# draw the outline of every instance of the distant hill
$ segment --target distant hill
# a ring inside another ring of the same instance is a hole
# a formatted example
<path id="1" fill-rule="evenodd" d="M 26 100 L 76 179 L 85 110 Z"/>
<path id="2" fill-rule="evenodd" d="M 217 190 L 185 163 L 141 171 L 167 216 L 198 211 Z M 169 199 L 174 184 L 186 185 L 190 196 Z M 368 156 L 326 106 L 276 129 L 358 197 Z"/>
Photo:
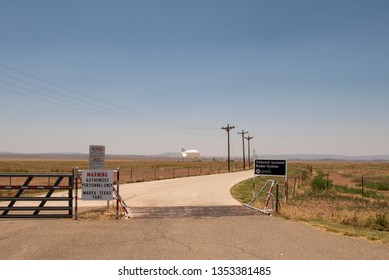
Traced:
<path id="1" fill-rule="evenodd" d="M 179 158 L 183 157 L 182 156 L 181 153 L 175 152 L 167 152 L 165 153 L 158 154 L 155 156 L 160 157 L 176 158 L 180 157 Z"/>
<path id="2" fill-rule="evenodd" d="M 22 153 L 4 152 L 0 152 L 0 158 L 19 159 L 38 159 L 42 158 L 47 159 L 73 159 L 75 158 L 80 159 L 84 159 L 82 158 L 88 159 L 88 155 L 87 154 L 77 153 Z"/>
<path id="3" fill-rule="evenodd" d="M 262 155 L 257 157 L 264 158 L 286 159 L 291 160 L 333 160 L 338 161 L 336 160 L 343 161 L 389 161 L 389 155 L 372 155 L 348 156 L 344 155 L 326 154 L 289 154 L 285 155 Z"/>
<path id="4" fill-rule="evenodd" d="M 373 155 L 351 156 L 328 154 L 286 154 L 284 155 L 257 155 L 257 158 L 268 159 L 277 159 L 300 160 L 312 160 L 355 161 L 389 161 L 389 155 Z M 85 153 L 24 153 L 4 152 L 0 152 L 0 158 L 15 159 L 75 159 L 89 160 L 89 154 Z M 168 159 L 177 158 L 181 158 L 181 154 L 178 152 L 168 152 L 155 155 L 125 155 L 107 154 L 105 158 L 110 159 L 121 160 L 130 159 L 141 159 L 164 158 Z M 227 157 L 202 156 L 202 159 L 206 160 L 211 159 L 225 160 Z M 241 157 L 232 157 L 232 160 L 241 160 Z"/>

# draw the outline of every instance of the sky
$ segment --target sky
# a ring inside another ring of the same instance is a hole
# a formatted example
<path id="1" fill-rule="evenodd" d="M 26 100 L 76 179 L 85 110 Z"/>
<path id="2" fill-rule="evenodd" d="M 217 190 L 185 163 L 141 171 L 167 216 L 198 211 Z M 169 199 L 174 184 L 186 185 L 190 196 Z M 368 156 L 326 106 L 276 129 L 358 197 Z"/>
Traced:
<path id="1" fill-rule="evenodd" d="M 120 0 L 106 1 L 0 0 L 0 151 L 26 153 L 75 152 L 88 153 L 90 145 L 106 145 L 106 153 L 148 155 L 179 151 L 183 148 L 199 150 L 203 156 L 227 156 L 227 132 L 221 128 L 231 124 L 236 127 L 230 131 L 232 156 L 242 155 L 242 131 L 249 131 L 251 153 L 262 154 L 329 154 L 352 155 L 389 155 L 389 1 L 327 0 L 323 1 L 253 0 Z"/>

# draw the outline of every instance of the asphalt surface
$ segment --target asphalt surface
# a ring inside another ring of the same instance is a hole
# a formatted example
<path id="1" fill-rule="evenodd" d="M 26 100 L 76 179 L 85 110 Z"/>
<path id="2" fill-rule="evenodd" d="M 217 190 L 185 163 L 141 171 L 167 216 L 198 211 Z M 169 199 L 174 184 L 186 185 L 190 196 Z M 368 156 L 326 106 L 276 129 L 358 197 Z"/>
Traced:
<path id="1" fill-rule="evenodd" d="M 230 196 L 229 191 L 234 184 L 253 175 L 251 171 L 234 173 L 185 178 L 136 184 L 122 185 L 120 191 L 128 206 L 135 206 L 141 209 L 177 209 L 167 217 L 131 218 L 132 219 L 94 221 L 80 220 L 0 220 L 0 259 L 35 259 L 39 260 L 54 259 L 83 259 L 96 260 L 111 259 L 118 260 L 125 259 L 156 260 L 171 259 L 207 259 L 273 259 L 278 260 L 289 259 L 378 259 L 389 260 L 389 246 L 358 238 L 349 237 L 322 231 L 305 224 L 261 215 L 245 215 L 237 209 L 242 206 Z M 178 213 L 195 213 L 199 208 L 218 213 L 217 209 L 229 209 L 229 215 L 178 215 Z M 103 206 L 107 203 L 92 205 L 88 202 L 80 202 L 82 209 Z"/>
<path id="2" fill-rule="evenodd" d="M 70 220 L 8 221 L 0 221 L 1 232 L 0 237 L 0 259 L 36 259 L 40 260 L 61 259 L 83 259 L 96 260 L 111 259 L 118 260 L 129 259 L 148 260 L 181 259 L 190 260 L 203 259 L 207 260 L 218 259 L 250 259 L 295 260 L 308 259 L 312 260 L 329 259 L 378 259 L 389 260 L 389 246 L 364 240 L 321 231 L 305 224 L 284 220 L 280 218 L 259 215 L 254 216 L 238 216 L 207 218 L 197 218 L 191 217 L 181 218 L 131 219 L 116 221 L 74 221 Z"/>
<path id="3" fill-rule="evenodd" d="M 248 171 L 227 173 L 179 178 L 173 179 L 146 182 L 127 184 L 123 184 L 119 186 L 119 191 L 120 195 L 129 207 L 158 207 L 181 206 L 217 206 L 240 205 L 240 203 L 233 198 L 230 193 L 230 189 L 239 182 L 249 178 L 253 177 L 253 170 Z M 87 209 L 106 206 L 106 202 L 101 202 L 85 201 L 79 200 L 79 208 L 81 212 Z"/>

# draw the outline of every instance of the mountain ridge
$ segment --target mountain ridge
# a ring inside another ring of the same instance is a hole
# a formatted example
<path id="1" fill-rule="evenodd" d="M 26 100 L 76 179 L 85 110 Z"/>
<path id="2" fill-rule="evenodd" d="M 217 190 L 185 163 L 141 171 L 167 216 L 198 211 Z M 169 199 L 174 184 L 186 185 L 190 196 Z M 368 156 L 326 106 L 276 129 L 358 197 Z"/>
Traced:
<path id="1" fill-rule="evenodd" d="M 256 155 L 256 158 L 269 159 L 305 160 L 321 160 L 358 161 L 389 161 L 389 155 L 355 155 L 351 156 L 349 155 L 327 154 L 280 154 L 276 155 L 268 154 L 266 155 Z M 0 151 L 0 158 L 75 158 L 82 158 L 89 159 L 89 154 L 85 153 L 56 152 L 54 153 L 26 153 L 4 152 Z M 113 158 L 122 159 L 133 158 L 131 159 L 142 158 L 180 158 L 181 154 L 177 152 L 167 152 L 153 155 L 143 155 L 121 154 L 106 154 L 107 159 Z M 226 156 L 202 156 L 203 159 L 226 159 Z M 234 160 L 238 160 L 242 157 L 230 157 Z"/>

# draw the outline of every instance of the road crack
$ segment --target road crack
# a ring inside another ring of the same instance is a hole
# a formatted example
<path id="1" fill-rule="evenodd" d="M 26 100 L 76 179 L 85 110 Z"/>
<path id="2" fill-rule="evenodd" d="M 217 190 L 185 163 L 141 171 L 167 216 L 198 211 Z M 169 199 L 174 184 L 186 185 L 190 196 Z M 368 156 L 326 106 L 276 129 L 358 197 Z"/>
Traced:
<path id="1" fill-rule="evenodd" d="M 157 230 L 161 237 L 161 239 L 166 239 L 183 247 L 187 249 L 187 251 L 191 252 L 193 251 L 192 247 L 191 247 L 185 243 L 177 240 L 175 238 L 168 236 L 168 234 L 162 227 L 158 227 Z"/>

